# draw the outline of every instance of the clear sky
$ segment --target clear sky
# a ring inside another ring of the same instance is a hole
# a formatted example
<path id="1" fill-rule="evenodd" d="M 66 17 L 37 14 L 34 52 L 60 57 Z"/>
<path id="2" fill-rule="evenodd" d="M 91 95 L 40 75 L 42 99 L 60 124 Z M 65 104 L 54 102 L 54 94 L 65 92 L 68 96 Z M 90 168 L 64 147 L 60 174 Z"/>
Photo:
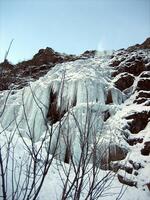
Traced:
<path id="1" fill-rule="evenodd" d="M 107 50 L 125 48 L 136 43 L 142 43 L 150 34 L 150 0 L 0 0 L 0 60 L 1 62 L 12 38 L 14 41 L 8 57 L 9 60 L 14 63 L 26 59 L 30 59 L 40 48 L 51 47 L 56 51 L 68 53 L 79 54 L 84 51 L 92 49 Z"/>

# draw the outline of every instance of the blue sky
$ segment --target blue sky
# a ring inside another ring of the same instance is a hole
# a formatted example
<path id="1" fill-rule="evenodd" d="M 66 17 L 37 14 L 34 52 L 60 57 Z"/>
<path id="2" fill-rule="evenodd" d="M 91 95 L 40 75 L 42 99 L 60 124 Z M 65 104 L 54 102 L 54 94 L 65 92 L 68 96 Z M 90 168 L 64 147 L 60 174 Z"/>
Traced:
<path id="1" fill-rule="evenodd" d="M 30 59 L 40 48 L 51 47 L 56 51 L 68 53 L 79 54 L 86 50 L 93 49 L 97 49 L 101 50 L 106 49 L 114 49 L 125 48 L 136 43 L 142 43 L 150 34 L 150 0 L 0 0 L 0 60 L 1 62 L 12 38 L 14 41 L 10 52 L 8 58 L 11 62 L 15 63 L 22 60 Z"/>

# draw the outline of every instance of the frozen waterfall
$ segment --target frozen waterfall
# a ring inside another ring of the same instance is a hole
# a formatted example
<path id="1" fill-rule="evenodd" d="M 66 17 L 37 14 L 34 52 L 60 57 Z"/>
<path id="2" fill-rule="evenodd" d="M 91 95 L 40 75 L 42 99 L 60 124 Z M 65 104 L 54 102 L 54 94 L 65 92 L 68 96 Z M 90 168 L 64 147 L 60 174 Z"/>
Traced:
<path id="1" fill-rule="evenodd" d="M 64 135 L 59 138 L 60 145 L 57 151 L 63 161 L 64 160 L 66 149 L 66 144 L 65 139 L 68 137 L 71 144 L 71 148 L 75 159 L 80 151 L 80 142 L 81 132 L 85 130 L 85 125 L 87 122 L 87 115 L 90 122 L 90 143 L 92 147 L 94 133 L 98 138 L 104 129 L 107 133 L 106 123 L 104 120 L 102 113 L 106 111 L 113 115 L 116 109 L 119 109 L 119 105 L 124 101 L 124 96 L 120 91 L 113 87 L 111 80 L 111 74 L 113 70 L 108 64 L 108 59 L 95 57 L 85 60 L 79 60 L 72 62 L 65 63 L 57 65 L 48 72 L 45 76 L 34 82 L 32 82 L 26 87 L 17 91 L 18 90 L 10 91 L 2 91 L 0 98 L 0 123 L 3 130 L 7 129 L 10 131 L 15 132 L 29 138 L 34 138 L 34 142 L 40 141 L 49 128 L 50 130 L 53 125 L 53 133 L 51 150 L 53 153 L 59 132 L 59 124 L 61 120 L 61 125 Z M 53 103 L 52 113 L 59 111 L 58 115 L 62 113 L 61 119 L 52 123 L 47 117 L 49 110 Z M 111 91 L 113 103 L 111 104 L 106 104 L 106 102 L 108 91 Z M 52 102 L 51 93 L 55 94 L 55 102 Z M 54 104 L 56 108 L 54 110 Z"/>

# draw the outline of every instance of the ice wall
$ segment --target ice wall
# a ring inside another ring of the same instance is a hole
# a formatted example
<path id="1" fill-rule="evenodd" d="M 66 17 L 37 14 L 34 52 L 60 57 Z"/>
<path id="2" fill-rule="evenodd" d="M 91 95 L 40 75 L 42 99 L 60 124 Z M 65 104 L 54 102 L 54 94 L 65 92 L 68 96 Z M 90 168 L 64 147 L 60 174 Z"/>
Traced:
<path id="1" fill-rule="evenodd" d="M 57 109 L 66 110 L 67 112 L 62 120 L 62 124 L 63 133 L 67 134 L 67 131 L 69 127 L 69 135 L 72 145 L 72 150 L 76 158 L 79 152 L 81 132 L 79 128 L 84 132 L 85 125 L 88 114 L 91 125 L 91 139 L 90 143 L 92 144 L 92 134 L 97 134 L 99 135 L 105 123 L 104 123 L 102 113 L 103 112 L 110 109 L 110 113 L 113 113 L 118 105 L 122 103 L 124 97 L 119 90 L 115 89 L 111 83 L 111 76 L 112 68 L 108 64 L 109 59 L 105 59 L 96 57 L 86 60 L 80 60 L 56 65 L 53 69 L 48 72 L 45 76 L 34 82 L 32 82 L 26 87 L 20 90 L 11 92 L 7 91 L 2 93 L 0 100 L 0 110 L 1 114 L 0 121 L 2 127 L 10 131 L 14 131 L 20 134 L 34 139 L 34 141 L 38 141 L 43 134 L 51 127 L 51 123 L 47 121 L 47 115 L 50 104 L 50 92 L 57 94 Z M 60 137 L 60 142 L 61 144 L 57 151 L 61 154 L 61 159 L 64 159 L 66 147 L 64 137 Z M 52 145 L 51 152 L 54 150 L 57 139 L 58 133 L 59 122 L 52 125 L 55 126 Z M 108 90 L 111 90 L 113 105 L 107 105 L 105 104 L 107 97 Z M 76 118 L 78 122 L 78 126 L 75 120 Z"/>

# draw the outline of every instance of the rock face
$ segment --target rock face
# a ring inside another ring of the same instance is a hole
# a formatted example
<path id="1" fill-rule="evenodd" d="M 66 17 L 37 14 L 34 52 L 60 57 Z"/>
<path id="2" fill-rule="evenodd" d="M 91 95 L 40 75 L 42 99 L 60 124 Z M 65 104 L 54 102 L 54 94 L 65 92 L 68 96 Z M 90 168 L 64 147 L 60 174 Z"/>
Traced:
<path id="1" fill-rule="evenodd" d="M 145 148 L 141 149 L 141 153 L 142 155 L 146 155 L 146 156 L 150 155 L 150 141 L 148 141 L 144 143 L 144 147 Z"/>
<path id="2" fill-rule="evenodd" d="M 128 144 L 130 149 L 130 160 L 127 159 L 128 155 L 124 160 L 126 161 L 116 162 L 112 163 L 111 166 L 112 170 L 116 171 L 120 170 L 121 172 L 118 173 L 118 178 L 121 183 L 131 186 L 137 187 L 138 183 L 138 177 L 140 173 L 143 173 L 145 167 L 150 167 L 149 159 L 148 158 L 150 154 L 150 134 L 149 130 L 150 120 L 150 56 L 150 37 L 144 43 L 130 47 L 126 50 L 122 50 L 113 57 L 111 61 L 110 66 L 114 68 L 114 73 L 111 75 L 114 76 L 114 83 L 115 87 L 121 91 L 126 95 L 127 101 L 126 105 L 128 110 L 128 106 L 135 106 L 135 109 L 127 112 L 123 117 L 125 121 L 124 127 L 122 127 L 124 138 Z M 110 92 L 108 92 L 107 103 L 112 103 L 112 97 Z M 138 154 L 137 158 L 135 155 L 138 148 Z M 146 186 L 149 188 L 149 181 Z M 141 157 L 141 163 L 139 161 Z M 132 174 L 132 177 L 128 175 Z M 144 165 L 143 163 L 148 163 Z M 132 150 L 133 152 L 133 157 L 132 154 Z M 123 174 L 124 171 L 125 177 Z"/>
<path id="3" fill-rule="evenodd" d="M 128 88 L 133 85 L 135 77 L 134 79 L 134 76 L 128 73 L 124 73 L 126 74 L 122 74 L 120 78 L 115 82 L 115 86 L 120 90 L 122 91 Z"/>
<path id="4" fill-rule="evenodd" d="M 51 89 L 50 95 L 50 99 L 49 101 L 50 103 L 48 111 L 47 116 L 48 121 L 50 121 L 52 125 L 53 124 L 57 122 L 63 117 L 66 112 L 66 110 L 62 110 L 59 108 L 58 107 L 57 102 L 57 98 L 58 94 L 53 92 Z"/>
<path id="5" fill-rule="evenodd" d="M 55 64 L 57 63 L 61 63 L 69 61 L 72 61 L 77 59 L 77 56 L 71 55 L 61 54 L 57 52 L 56 52 L 51 48 L 47 47 L 46 49 L 40 49 L 38 53 L 34 55 L 32 59 L 27 61 L 22 62 L 17 65 L 33 66 L 36 66 L 47 65 L 51 63 Z"/>
<path id="6" fill-rule="evenodd" d="M 51 48 L 48 47 L 44 49 L 40 49 L 37 54 L 34 55 L 32 59 L 25 61 L 23 61 L 15 65 L 11 64 L 8 60 L 6 60 L 2 63 L 0 63 L 0 75 L 1 73 L 0 79 L 0 83 L 1 83 L 0 87 L 0 91 L 9 89 L 14 87 L 15 85 L 15 88 L 21 88 L 28 84 L 29 81 L 37 80 L 40 77 L 44 75 L 52 68 L 57 64 L 67 62 L 74 61 L 80 59 L 85 59 L 94 57 L 96 52 L 95 50 L 91 51 L 86 51 L 82 54 L 80 56 L 63 54 L 56 52 Z"/>
<path id="7" fill-rule="evenodd" d="M 121 183 L 127 185 L 131 187 L 135 186 L 136 188 L 137 182 L 131 180 L 126 178 L 125 177 L 118 174 L 118 178 Z"/>
<path id="8" fill-rule="evenodd" d="M 138 113 L 137 113 L 130 115 L 127 117 L 125 118 L 130 121 L 128 123 L 129 125 L 129 129 L 132 134 L 136 134 L 145 128 L 148 123 L 148 122 L 150 118 L 150 112 L 145 111 Z"/>
<path id="9" fill-rule="evenodd" d="M 150 85 L 150 79 L 146 78 L 148 79 L 143 79 L 139 80 L 138 84 L 137 85 L 137 90 L 144 90 L 149 91 Z"/>
<path id="10" fill-rule="evenodd" d="M 137 44 L 128 48 L 127 50 L 130 51 L 134 51 L 140 49 L 150 49 L 150 37 L 146 39 L 143 43 L 139 45 L 140 44 Z"/>
<path id="11" fill-rule="evenodd" d="M 101 165 L 101 169 L 105 169 L 106 170 L 111 168 L 111 162 L 114 161 L 118 161 L 122 160 L 126 157 L 128 152 L 127 149 L 126 149 L 122 147 L 112 143 L 112 144 L 109 145 L 102 154 L 101 157 L 100 161 Z"/>
<path id="12" fill-rule="evenodd" d="M 73 61 L 79 59 L 80 57 L 73 55 L 61 54 L 57 52 L 56 52 L 51 48 L 47 47 L 46 49 L 40 49 L 38 53 L 34 55 L 32 59 L 30 60 L 21 62 L 15 65 L 13 65 L 7 60 L 6 60 L 2 63 L 0 63 L 0 74 L 1 72 L 0 81 L 1 85 L 0 86 L 0 91 L 9 89 L 14 87 L 15 85 L 15 88 L 21 88 L 28 84 L 29 81 L 37 80 L 40 77 L 46 74 L 51 68 L 55 66 L 55 64 L 71 61 Z"/>
<path id="13" fill-rule="evenodd" d="M 150 99 L 150 92 L 149 91 L 145 91 L 141 90 L 143 91 L 139 91 L 137 97 L 136 95 L 136 100 L 135 98 L 134 103 L 140 104 L 146 102 Z"/>

